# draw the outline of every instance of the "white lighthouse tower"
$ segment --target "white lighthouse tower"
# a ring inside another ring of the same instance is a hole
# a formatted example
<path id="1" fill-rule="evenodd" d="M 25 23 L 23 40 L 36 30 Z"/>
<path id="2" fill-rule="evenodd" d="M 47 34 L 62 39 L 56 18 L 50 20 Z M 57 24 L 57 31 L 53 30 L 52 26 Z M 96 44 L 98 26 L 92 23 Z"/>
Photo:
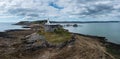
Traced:
<path id="1" fill-rule="evenodd" d="M 50 25 L 50 22 L 48 17 L 46 25 Z"/>

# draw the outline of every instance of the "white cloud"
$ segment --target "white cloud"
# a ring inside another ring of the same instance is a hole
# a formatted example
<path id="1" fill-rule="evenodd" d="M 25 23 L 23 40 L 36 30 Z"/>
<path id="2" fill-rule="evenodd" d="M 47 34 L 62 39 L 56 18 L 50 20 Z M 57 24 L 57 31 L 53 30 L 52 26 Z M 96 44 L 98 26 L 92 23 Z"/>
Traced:
<path id="1" fill-rule="evenodd" d="M 5 15 L 3 16 L 4 15 L 0 16 L 0 18 L 11 18 L 16 16 L 9 15 Z"/>
<path id="2" fill-rule="evenodd" d="M 87 17 L 104 17 L 102 16 L 113 17 L 120 16 L 120 3 L 119 5 L 120 1 L 118 0 L 0 0 L 0 13 L 4 15 L 5 14 L 6 14 L 14 15 L 14 17 L 18 16 L 22 16 L 27 19 L 35 19 L 39 18 L 38 19 L 42 17 L 46 17 L 46 18 L 50 17 L 65 18 L 63 17 L 67 18 L 66 17 L 72 18 Z M 53 3 L 51 6 L 50 3 Z M 0 17 L 4 17 L 5 16 L 0 16 Z"/>

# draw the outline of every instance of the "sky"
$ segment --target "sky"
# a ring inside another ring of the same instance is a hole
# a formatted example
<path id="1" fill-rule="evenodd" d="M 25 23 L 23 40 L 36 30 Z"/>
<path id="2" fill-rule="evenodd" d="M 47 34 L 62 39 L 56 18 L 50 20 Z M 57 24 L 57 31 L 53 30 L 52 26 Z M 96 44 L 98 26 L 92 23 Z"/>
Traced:
<path id="1" fill-rule="evenodd" d="M 78 21 L 104 21 L 115 20 L 119 20 L 120 22 L 120 0 L 0 0 L 0 22 L 13 22 L 24 21 L 29 20 L 27 21 L 36 20 L 41 20 L 49 18 L 50 20 L 61 21 L 75 21 L 73 20 Z"/>

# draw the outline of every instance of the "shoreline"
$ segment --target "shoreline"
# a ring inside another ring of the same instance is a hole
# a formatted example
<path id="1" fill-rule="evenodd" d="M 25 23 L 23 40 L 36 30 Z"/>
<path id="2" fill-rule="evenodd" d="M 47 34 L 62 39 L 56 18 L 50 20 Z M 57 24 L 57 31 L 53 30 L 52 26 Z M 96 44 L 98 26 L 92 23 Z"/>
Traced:
<path id="1" fill-rule="evenodd" d="M 120 47 L 120 44 L 114 43 L 113 42 L 109 42 L 107 38 L 106 40 L 106 37 L 97 36 L 89 35 L 82 34 L 78 33 L 72 33 L 74 34 L 86 37 L 93 38 L 98 38 L 100 42 L 101 42 L 106 45 L 111 45 Z"/>
<path id="2" fill-rule="evenodd" d="M 21 39 L 27 36 L 28 35 L 32 34 L 36 31 L 32 31 L 30 28 L 29 30 L 21 29 L 23 30 L 19 29 L 16 29 L 12 30 L 8 30 L 4 32 L 0 32 L 0 41 L 1 39 L 4 40 L 2 39 L 8 40 L 13 40 L 13 41 L 10 41 L 15 43 L 14 40 L 15 40 L 19 38 L 20 39 Z M 114 52 L 116 55 L 117 51 L 119 51 L 120 47 L 120 44 L 117 44 L 110 42 L 109 43 L 105 37 L 95 36 L 82 34 L 76 33 L 70 33 L 72 34 L 79 35 L 77 36 L 82 36 L 86 38 L 88 38 L 86 37 L 90 38 L 94 40 L 98 40 L 96 41 L 100 42 L 103 47 L 106 47 L 107 51 L 112 54 L 114 55 Z M 11 45 L 13 44 L 9 43 L 7 43 Z M 1 44 L 0 46 L 1 48 Z M 20 32 L 21 32 L 21 33 L 20 34 Z M 26 32 L 26 33 L 25 34 L 25 32 Z M 30 34 L 30 32 L 31 32 L 31 33 Z M 19 34 L 18 35 L 18 33 L 19 33 Z M 17 34 L 17 35 L 16 36 L 16 34 Z M 2 35 L 2 38 L 1 37 Z M 18 43 L 16 43 L 16 44 L 17 44 Z M 119 52 L 118 52 L 118 53 L 119 53 Z"/>
<path id="3" fill-rule="evenodd" d="M 16 25 L 21 26 L 21 29 L 10 29 L 2 31 L 0 31 L 0 33 L 2 33 L 6 34 L 8 32 L 19 31 L 17 32 L 22 31 L 32 30 L 32 27 L 28 26 L 31 25 L 27 22 L 29 21 L 23 21 L 23 24 L 21 24 L 22 20 L 21 22 L 15 23 L 11 25 Z M 107 41 L 108 39 L 105 38 L 107 37 L 96 36 L 92 35 L 88 35 L 79 33 L 75 33 L 71 32 L 70 33 L 79 35 L 92 38 L 97 38 L 102 39 L 99 41 L 103 42 L 104 40 L 104 44 L 106 41 L 106 43 L 110 43 L 116 45 L 120 45 L 120 44 L 115 43 Z M 47 22 L 43 20 L 42 20 L 42 22 Z M 0 38 L 2 36 L 1 34 Z M 35 22 L 37 22 L 36 20 Z M 40 22 L 40 21 L 39 20 L 39 22 Z M 52 22 L 53 22 L 53 21 L 52 20 Z M 113 21 L 112 20 L 112 22 L 113 22 Z M 31 23 L 32 23 L 32 22 L 31 21 Z"/>
<path id="4" fill-rule="evenodd" d="M 28 25 L 26 25 L 30 27 L 30 29 L 15 29 L 7 30 L 3 32 L 0 32 L 0 50 L 1 48 L 0 52 L 2 53 L 4 50 L 1 49 L 3 48 L 8 49 L 14 47 L 15 47 L 15 49 L 21 50 L 21 52 L 17 51 L 20 53 L 23 53 L 24 54 L 24 50 L 26 51 L 25 53 L 29 54 L 27 53 L 38 50 L 43 50 L 47 48 L 49 49 L 50 48 L 54 50 L 55 49 L 59 47 L 59 48 L 63 48 L 63 49 L 68 46 L 74 46 L 74 44 L 83 43 L 82 47 L 83 46 L 85 45 L 83 44 L 89 44 L 85 47 L 89 46 L 88 47 L 93 45 L 89 45 L 90 43 L 94 45 L 94 43 L 98 43 L 99 46 L 98 46 L 95 44 L 96 47 L 95 50 L 100 48 L 97 48 L 100 46 L 105 48 L 105 50 L 106 48 L 105 53 L 109 53 L 106 55 L 112 54 L 110 55 L 117 57 L 115 58 L 119 58 L 120 50 L 119 51 L 120 47 L 120 44 L 118 44 L 110 42 L 107 41 L 106 37 L 97 36 L 89 35 L 82 34 L 78 33 L 74 33 L 70 32 L 68 33 L 75 35 L 75 37 L 74 35 L 75 40 L 68 40 L 57 45 L 55 45 L 45 40 L 44 42 L 44 40 L 39 42 L 40 41 L 33 41 L 38 39 L 35 38 L 40 38 L 44 39 L 44 37 L 39 35 L 37 32 L 38 32 L 41 27 L 42 30 L 41 26 L 42 26 L 43 28 L 44 24 L 43 24 L 40 26 L 36 25 L 31 27 L 31 25 L 35 25 L 34 24 Z M 13 54 L 17 54 L 16 53 L 13 48 L 13 52 L 12 50 L 9 51 L 12 52 Z M 83 47 L 84 48 L 83 50 L 84 52 L 84 49 L 88 49 Z M 19 46 L 20 46 L 20 48 L 16 48 Z M 43 44 L 39 43 L 42 42 L 43 42 Z M 28 40 L 28 42 L 25 41 Z M 77 44 L 76 47 L 78 47 Z M 64 49 L 63 52 L 65 52 Z M 34 45 L 35 43 L 35 47 Z M 7 53 L 6 51 L 5 53 Z M 36 27 L 37 26 L 37 29 Z M 75 38 L 76 37 L 78 38 Z M 78 39 L 80 40 L 77 40 Z M 77 42 L 78 41 L 80 42 Z"/>
<path id="5" fill-rule="evenodd" d="M 10 32 L 14 32 L 14 31 L 19 32 L 19 31 L 27 31 L 27 30 L 32 30 L 32 28 L 30 25 L 34 24 L 34 23 L 41 23 L 44 24 L 46 22 L 46 20 L 42 20 L 42 21 L 33 21 L 33 22 L 29 22 L 29 21 L 21 21 L 21 22 L 18 22 L 11 25 L 18 25 L 18 26 L 21 26 L 21 29 L 8 29 L 8 30 L 0 31 L 1 34 L 0 37 L 2 37 L 3 36 L 4 37 L 4 34 L 5 36 L 10 36 L 6 34 Z M 90 38 L 99 38 L 100 40 L 99 41 L 101 41 L 102 43 L 113 44 L 113 45 L 120 45 L 120 44 L 114 43 L 113 42 L 108 42 L 108 39 L 106 39 L 106 37 L 101 37 L 102 36 L 86 35 L 87 34 L 73 33 L 73 32 L 69 32 L 73 34 L 76 34 L 76 35 L 81 35 L 81 36 L 90 37 Z M 113 22 L 113 21 L 105 21 L 105 22 Z M 54 21 L 52 21 L 53 23 Z M 66 21 L 65 22 L 66 22 Z M 98 21 L 99 22 L 99 21 Z M 34 27 L 33 27 L 34 28 Z M 2 35 L 3 34 L 3 35 Z"/>
<path id="6" fill-rule="evenodd" d="M 120 47 L 120 44 L 115 43 L 107 41 L 109 40 L 105 38 L 107 37 L 98 36 L 90 35 L 89 35 L 77 33 L 69 32 L 72 34 L 83 36 L 85 37 L 96 38 L 101 39 L 99 41 L 103 43 L 114 44 L 115 45 L 119 45 Z M 3 37 L 4 38 L 3 34 L 4 36 L 5 34 L 9 35 L 6 33 L 13 32 L 26 31 L 32 31 L 30 27 L 29 26 L 30 29 L 25 28 L 27 29 L 12 29 L 3 31 L 1 32 L 0 30 L 0 35 L 1 33 L 0 37 Z"/>

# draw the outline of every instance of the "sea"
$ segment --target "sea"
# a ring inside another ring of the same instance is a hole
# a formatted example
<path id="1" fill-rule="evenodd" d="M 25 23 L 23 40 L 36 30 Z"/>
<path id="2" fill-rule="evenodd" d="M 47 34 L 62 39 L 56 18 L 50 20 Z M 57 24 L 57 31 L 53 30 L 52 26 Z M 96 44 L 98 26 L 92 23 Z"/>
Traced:
<path id="1" fill-rule="evenodd" d="M 7 30 L 19 29 L 23 29 L 25 28 L 21 28 L 23 27 L 19 25 L 12 25 L 16 23 L 12 22 L 0 22 L 0 32 L 3 32 Z"/>
<path id="2" fill-rule="evenodd" d="M 84 34 L 88 35 L 99 36 L 106 37 L 106 40 L 107 38 L 109 42 L 114 42 L 112 43 L 120 44 L 120 23 L 82 23 L 84 24 L 79 24 L 79 26 L 77 27 L 69 26 L 65 26 L 64 28 L 70 31 L 70 32 Z"/>

